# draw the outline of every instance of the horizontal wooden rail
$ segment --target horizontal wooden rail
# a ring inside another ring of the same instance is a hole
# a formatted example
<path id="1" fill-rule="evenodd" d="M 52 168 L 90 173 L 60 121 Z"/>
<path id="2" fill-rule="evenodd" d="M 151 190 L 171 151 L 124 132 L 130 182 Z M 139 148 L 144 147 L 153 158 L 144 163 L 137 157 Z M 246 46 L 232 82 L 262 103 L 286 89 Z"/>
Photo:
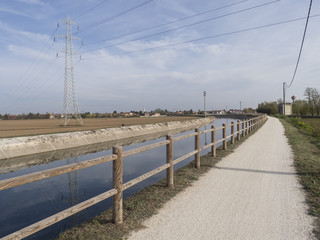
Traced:
<path id="1" fill-rule="evenodd" d="M 266 115 L 261 115 L 257 117 L 247 120 L 239 121 L 235 124 L 234 122 L 228 125 L 223 124 L 222 127 L 216 128 L 213 126 L 209 129 L 201 131 L 197 128 L 195 132 L 173 138 L 171 135 L 167 135 L 167 140 L 162 141 L 123 152 L 121 146 L 113 147 L 113 154 L 106 156 L 81 162 L 29 174 L 0 181 L 0 190 L 2 190 L 44 179 L 108 162 L 113 161 L 113 188 L 108 191 L 51 216 L 7 236 L 2 239 L 19 239 L 24 238 L 85 209 L 112 196 L 113 196 L 113 222 L 117 224 L 121 224 L 123 220 L 122 211 L 123 191 L 162 171 L 167 170 L 167 187 L 173 187 L 173 166 L 195 154 L 195 167 L 200 169 L 200 152 L 211 147 L 211 156 L 216 157 L 216 144 L 223 142 L 223 149 L 227 151 L 227 143 L 229 138 L 233 145 L 236 133 L 239 141 L 240 135 L 245 136 L 262 124 L 266 119 Z M 127 182 L 123 184 L 123 164 L 122 166 L 123 157 L 134 155 L 152 149 L 166 145 L 167 156 L 167 163 L 157 168 Z M 173 143 L 195 136 L 195 150 L 178 158 L 173 161 Z M 200 135 L 211 132 L 211 142 L 200 149 Z M 222 138 L 216 142 L 216 130 L 222 130 Z M 226 136 L 226 128 L 231 126 L 231 135 Z M 237 131 L 234 130 L 235 126 L 237 126 Z"/>
<path id="2" fill-rule="evenodd" d="M 206 129 L 208 130 L 204 130 L 200 132 L 201 134 L 208 133 L 213 131 L 213 129 Z"/>
<path id="3" fill-rule="evenodd" d="M 173 138 L 173 142 L 175 142 L 186 139 L 187 138 L 189 138 L 193 136 L 197 135 L 197 133 L 192 133 L 188 134 L 180 136 Z"/>
<path id="4" fill-rule="evenodd" d="M 202 151 L 214 145 L 214 143 L 209 143 L 211 144 L 208 144 L 204 146 L 200 149 Z"/>
<path id="5" fill-rule="evenodd" d="M 108 191 L 92 198 L 73 206 L 65 210 L 51 216 L 33 224 L 27 227 L 13 233 L 2 238 L 2 240 L 6 240 L 21 239 L 31 235 L 62 220 L 79 212 L 116 194 L 118 190 L 112 189 Z"/>
<path id="6" fill-rule="evenodd" d="M 199 152 L 196 150 L 193 151 L 180 157 L 173 161 L 173 165 L 177 164 L 182 161 L 196 154 L 197 153 Z"/>
<path id="7" fill-rule="evenodd" d="M 233 134 L 229 135 L 225 138 L 227 139 L 231 138 L 233 135 Z"/>
<path id="8" fill-rule="evenodd" d="M 122 156 L 125 157 L 132 155 L 133 155 L 149 150 L 160 147 L 161 146 L 167 145 L 169 142 L 169 140 L 166 140 L 152 144 L 137 148 L 123 152 Z"/>
<path id="9" fill-rule="evenodd" d="M 168 163 L 164 165 L 153 170 L 148 172 L 148 173 L 142 175 L 124 184 L 122 189 L 125 190 L 133 186 L 150 177 L 170 167 L 170 164 Z"/>
<path id="10" fill-rule="evenodd" d="M 3 190 L 14 187 L 40 180 L 67 173 L 70 172 L 82 169 L 93 166 L 111 161 L 116 159 L 118 157 L 115 155 L 108 155 L 110 156 L 106 156 L 81 162 L 59 167 L 54 168 L 38 172 L 28 174 L 12 178 L 3 180 L 0 181 L 0 190 Z"/>
<path id="11" fill-rule="evenodd" d="M 217 144 L 224 141 L 224 139 L 221 139 L 215 142 Z"/>

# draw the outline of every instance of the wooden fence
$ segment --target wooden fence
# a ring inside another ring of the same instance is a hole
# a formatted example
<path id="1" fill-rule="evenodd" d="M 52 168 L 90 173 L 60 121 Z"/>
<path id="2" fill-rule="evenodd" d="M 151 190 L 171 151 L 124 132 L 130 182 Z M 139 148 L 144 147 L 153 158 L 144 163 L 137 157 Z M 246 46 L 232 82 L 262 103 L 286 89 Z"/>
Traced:
<path id="1" fill-rule="evenodd" d="M 195 167 L 199 169 L 201 165 L 200 158 L 200 152 L 211 147 L 211 156 L 216 157 L 216 147 L 218 143 L 222 142 L 223 149 L 226 150 L 228 140 L 234 145 L 235 139 L 239 140 L 258 127 L 266 120 L 266 115 L 260 115 L 257 117 L 241 121 L 237 120 L 235 132 L 235 123 L 233 122 L 229 125 L 222 124 L 222 127 L 217 128 L 214 126 L 207 130 L 201 131 L 195 128 L 195 132 L 176 137 L 169 135 L 163 141 L 126 151 L 123 151 L 122 146 L 114 146 L 112 150 L 112 155 L 102 157 L 68 165 L 28 174 L 0 181 L 0 190 L 4 190 L 25 184 L 63 174 L 85 168 L 108 162 L 113 161 L 113 188 L 101 194 L 80 203 L 31 225 L 4 237 L 3 239 L 19 239 L 24 238 L 79 212 L 93 205 L 113 196 L 113 222 L 120 225 L 123 221 L 123 191 L 160 172 L 166 170 L 167 187 L 174 187 L 174 165 L 194 155 L 195 157 Z M 136 178 L 123 184 L 123 158 L 128 156 L 133 155 L 152 149 L 157 148 L 166 145 L 166 164 Z M 195 137 L 195 150 L 174 160 L 173 157 L 173 143 L 191 137 Z M 211 132 L 211 142 L 200 149 L 200 134 Z M 216 141 L 216 132 L 222 129 L 222 138 Z M 231 127 L 231 134 L 227 136 L 227 127 Z"/>

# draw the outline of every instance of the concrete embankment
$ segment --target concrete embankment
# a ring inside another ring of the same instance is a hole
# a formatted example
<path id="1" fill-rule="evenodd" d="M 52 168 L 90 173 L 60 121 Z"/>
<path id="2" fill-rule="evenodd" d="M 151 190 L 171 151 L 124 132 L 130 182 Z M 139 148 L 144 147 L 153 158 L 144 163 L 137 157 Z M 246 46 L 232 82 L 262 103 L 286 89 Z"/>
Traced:
<path id="1" fill-rule="evenodd" d="M 44 135 L 25 137 L 8 138 L 0 139 L 0 160 L 5 159 L 53 151 L 89 145 L 111 141 L 123 140 L 129 138 L 140 137 L 146 135 L 162 133 L 175 133 L 185 131 L 207 125 L 214 121 L 214 116 L 209 118 L 204 118 L 182 121 L 169 122 L 154 124 L 138 125 L 125 127 L 101 129 L 92 131 L 86 131 L 67 133 Z"/>

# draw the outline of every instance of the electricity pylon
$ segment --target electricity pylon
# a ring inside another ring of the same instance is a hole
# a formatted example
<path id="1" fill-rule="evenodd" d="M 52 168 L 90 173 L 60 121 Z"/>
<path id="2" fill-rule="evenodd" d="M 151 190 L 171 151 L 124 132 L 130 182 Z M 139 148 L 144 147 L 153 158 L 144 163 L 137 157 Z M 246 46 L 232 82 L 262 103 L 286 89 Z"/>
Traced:
<path id="1" fill-rule="evenodd" d="M 71 119 L 75 119 L 77 124 L 83 125 L 82 119 L 80 113 L 78 105 L 74 75 L 73 56 L 75 53 L 73 49 L 72 39 L 76 39 L 81 40 L 81 39 L 72 35 L 72 25 L 77 25 L 76 23 L 71 21 L 70 17 L 67 15 L 66 19 L 62 20 L 59 23 L 66 25 L 66 30 L 65 35 L 58 35 L 57 37 L 65 38 L 65 50 L 63 51 L 65 54 L 65 68 L 64 91 L 64 97 L 63 112 L 64 126 L 67 126 Z"/>

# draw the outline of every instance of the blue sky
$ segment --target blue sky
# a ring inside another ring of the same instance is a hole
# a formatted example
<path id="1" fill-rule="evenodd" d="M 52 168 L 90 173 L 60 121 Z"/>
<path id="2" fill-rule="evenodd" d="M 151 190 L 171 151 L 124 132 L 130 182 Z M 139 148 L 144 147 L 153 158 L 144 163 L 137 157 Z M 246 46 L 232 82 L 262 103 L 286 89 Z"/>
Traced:
<path id="1" fill-rule="evenodd" d="M 189 109 L 197 110 L 203 108 L 203 91 L 207 91 L 207 109 L 239 108 L 240 100 L 243 107 L 256 107 L 261 101 L 273 101 L 282 97 L 282 83 L 291 81 L 303 34 L 305 20 L 301 20 L 234 34 L 230 33 L 304 17 L 306 17 L 309 5 L 309 0 L 230 0 L 226 1 L 218 0 L 86 0 L 57 0 L 53 1 L 35 0 L 0 0 L 0 114 L 8 113 L 49 112 L 62 112 L 64 80 L 64 40 L 57 37 L 54 43 L 54 36 L 64 34 L 64 26 L 57 27 L 57 23 L 68 16 L 79 25 L 79 33 L 75 26 L 72 33 L 83 41 L 73 40 L 74 50 L 80 54 L 74 55 L 75 78 L 80 112 L 101 112 L 124 111 L 161 108 L 170 110 Z M 294 84 L 287 90 L 288 99 L 295 94 L 299 100 L 303 98 L 303 92 L 306 87 L 320 88 L 320 56 L 320 17 L 314 17 L 310 19 L 300 64 Z M 320 14 L 320 2 L 314 0 L 311 15 Z"/>

